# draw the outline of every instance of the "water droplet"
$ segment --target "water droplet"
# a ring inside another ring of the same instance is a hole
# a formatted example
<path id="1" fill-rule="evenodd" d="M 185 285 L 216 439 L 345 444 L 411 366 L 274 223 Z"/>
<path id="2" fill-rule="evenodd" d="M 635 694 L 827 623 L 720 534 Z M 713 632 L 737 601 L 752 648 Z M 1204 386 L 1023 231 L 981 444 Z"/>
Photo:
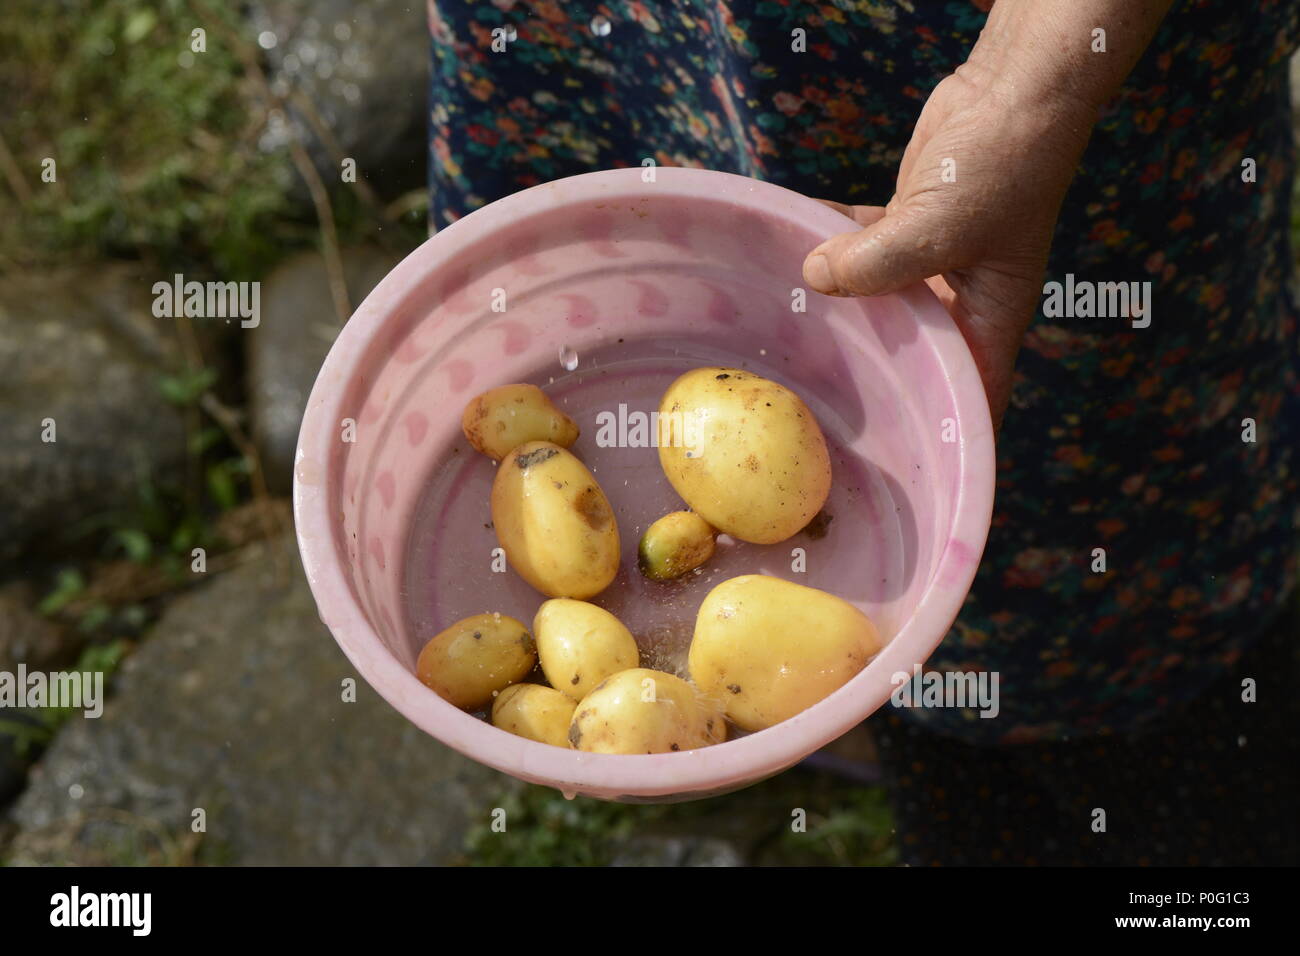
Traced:
<path id="1" fill-rule="evenodd" d="M 579 363 L 578 356 L 575 350 L 566 345 L 561 348 L 559 352 L 559 359 L 562 366 L 568 371 L 572 371 L 576 369 Z"/>
<path id="2" fill-rule="evenodd" d="M 611 31 L 611 24 L 609 20 L 602 15 L 598 15 L 590 21 L 590 29 L 594 36 L 603 37 L 609 35 Z"/>
<path id="3" fill-rule="evenodd" d="M 277 44 L 277 37 L 272 31 L 262 31 L 258 36 L 257 40 L 258 44 L 262 49 L 269 50 L 274 48 Z"/>
<path id="4" fill-rule="evenodd" d="M 562 790 L 562 794 L 565 799 L 571 801 L 576 798 L 576 792 L 567 790 Z"/>

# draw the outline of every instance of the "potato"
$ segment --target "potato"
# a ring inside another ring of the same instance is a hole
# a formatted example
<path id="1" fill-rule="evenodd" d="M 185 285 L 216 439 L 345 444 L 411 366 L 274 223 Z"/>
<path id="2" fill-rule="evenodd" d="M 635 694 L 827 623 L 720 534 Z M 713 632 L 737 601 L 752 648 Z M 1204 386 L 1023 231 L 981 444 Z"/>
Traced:
<path id="1" fill-rule="evenodd" d="M 579 437 L 579 429 L 575 422 L 557 408 L 539 387 L 528 384 L 511 384 L 492 389 L 478 396 L 469 403 L 463 413 L 462 426 L 465 436 L 475 449 L 498 461 L 503 459 L 516 447 L 530 441 L 545 440 L 567 449 Z"/>
<path id="2" fill-rule="evenodd" d="M 532 586 L 549 597 L 589 598 L 599 593 L 613 580 L 619 568 L 620 542 L 616 520 L 606 496 L 587 468 L 572 453 L 550 442 L 534 441 L 515 448 L 500 464 L 491 492 L 491 512 L 496 534 L 511 566 Z"/>
<path id="3" fill-rule="evenodd" d="M 639 665 L 639 650 L 633 635 L 613 614 L 593 604 L 571 599 L 552 599 L 542 604 L 534 619 L 534 631 L 542 670 L 553 687 L 578 702 L 610 675 Z"/>
<path id="4" fill-rule="evenodd" d="M 727 716 L 741 728 L 752 731 L 764 729 L 797 714 L 847 683 L 882 646 L 875 627 L 867 616 L 847 602 L 824 591 L 762 575 L 745 575 L 722 582 L 707 595 L 699 610 L 688 656 L 689 673 L 699 690 L 720 700 Z"/>
<path id="5" fill-rule="evenodd" d="M 486 613 L 462 619 L 439 633 L 427 643 L 418 657 L 416 671 L 418 678 L 447 701 L 462 709 L 471 710 L 487 705 L 495 693 L 522 679 L 535 666 L 537 659 L 534 639 L 525 626 L 516 619 L 496 613 Z"/>
<path id="6" fill-rule="evenodd" d="M 516 683 L 499 692 L 493 704 L 491 715 L 493 725 L 514 734 L 536 741 L 569 749 L 568 728 L 577 703 L 555 689 L 536 684 Z"/>
<path id="7" fill-rule="evenodd" d="M 635 667 L 615 674 L 599 685 L 577 705 L 569 730 L 569 741 L 574 748 L 588 752 L 616 754 L 658 753 L 694 749 L 725 740 L 725 722 L 716 704 L 704 698 L 686 681 L 665 672 Z"/>
<path id="8" fill-rule="evenodd" d="M 653 580 L 670 580 L 681 576 L 707 562 L 714 552 L 716 531 L 700 515 L 686 511 L 676 511 L 659 518 L 647 529 L 640 542 L 638 553 L 638 565 L 644 575 Z"/>
<path id="9" fill-rule="evenodd" d="M 830 459 L 824 438 L 812 413 L 799 397 L 783 386 L 744 370 L 710 367 L 687 372 L 672 383 L 662 399 L 660 410 L 659 459 L 665 475 L 683 500 L 711 526 L 741 540 L 765 545 L 785 540 L 803 529 L 824 505 L 831 485 Z"/>

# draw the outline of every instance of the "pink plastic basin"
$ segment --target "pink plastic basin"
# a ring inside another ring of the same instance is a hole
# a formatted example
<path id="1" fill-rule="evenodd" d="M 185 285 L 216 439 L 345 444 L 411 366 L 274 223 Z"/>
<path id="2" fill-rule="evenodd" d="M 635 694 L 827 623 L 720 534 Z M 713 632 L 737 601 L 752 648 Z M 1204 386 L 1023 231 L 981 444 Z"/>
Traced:
<path id="1" fill-rule="evenodd" d="M 815 243 L 855 227 L 850 220 L 805 196 L 741 176 L 693 169 L 659 168 L 647 183 L 640 168 L 604 171 L 542 184 L 484 207 L 435 235 L 399 264 L 357 309 L 328 355 L 310 396 L 296 455 L 294 505 L 300 550 L 322 620 L 368 684 L 417 726 L 469 757 L 525 780 L 604 799 L 688 799 L 730 790 L 781 771 L 853 727 L 889 699 L 895 675 L 925 661 L 949 629 L 969 589 L 989 530 L 994 482 L 993 430 L 979 376 L 960 332 L 926 286 L 875 299 L 837 299 L 808 292 L 801 312 L 801 261 Z M 765 572 L 829 591 L 857 604 L 876 622 L 887 645 L 851 682 L 810 709 L 770 729 L 697 751 L 635 756 L 585 754 L 515 737 L 443 701 L 414 677 L 415 658 L 426 640 L 462 616 L 496 610 L 530 623 L 543 598 L 514 573 L 493 571 L 495 539 L 487 497 L 495 466 L 465 443 L 459 425 L 465 402 L 490 387 L 522 380 L 540 385 L 583 429 L 573 450 L 597 475 L 619 518 L 624 564 L 614 584 L 594 600 L 618 614 L 641 641 L 646 666 L 678 667 L 700 601 L 711 586 L 735 574 Z M 650 413 L 673 377 L 700 364 L 744 367 L 793 387 L 815 412 L 831 448 L 834 480 L 827 532 L 764 547 L 725 542 L 705 570 L 677 584 L 651 584 L 636 572 L 636 544 L 649 521 L 682 505 L 633 428 L 599 429 L 600 417 L 634 426 L 637 412 Z"/>

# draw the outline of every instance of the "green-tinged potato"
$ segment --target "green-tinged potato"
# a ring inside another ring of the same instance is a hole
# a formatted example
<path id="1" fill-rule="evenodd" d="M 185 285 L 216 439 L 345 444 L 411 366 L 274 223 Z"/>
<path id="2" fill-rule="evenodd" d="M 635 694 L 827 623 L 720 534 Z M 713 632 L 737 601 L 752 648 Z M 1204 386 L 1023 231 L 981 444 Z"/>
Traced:
<path id="1" fill-rule="evenodd" d="M 639 651 L 634 637 L 614 615 L 593 604 L 573 599 L 554 599 L 544 602 L 534 618 L 534 631 L 542 670 L 553 687 L 577 701 L 584 697 L 609 676 L 639 665 Z"/>
<path id="2" fill-rule="evenodd" d="M 745 370 L 711 367 L 692 370 L 671 383 L 661 402 L 659 424 L 659 459 L 666 476 L 682 499 L 711 526 L 741 540 L 765 545 L 785 540 L 803 529 L 824 505 L 831 485 L 830 459 L 823 435 L 811 411 L 795 393 L 782 386 Z"/>
<path id="3" fill-rule="evenodd" d="M 579 437 L 579 429 L 575 422 L 557 408 L 539 387 L 528 384 L 511 384 L 492 389 L 474 398 L 463 412 L 462 426 L 465 436 L 475 449 L 496 460 L 501 460 L 516 447 L 530 441 L 543 440 L 567 448 Z"/>
<path id="4" fill-rule="evenodd" d="M 708 700 L 686 681 L 665 672 L 635 667 L 616 674 L 600 684 L 577 705 L 568 733 L 569 742 L 576 749 L 593 753 L 640 754 L 690 750 L 724 741 L 726 734 L 725 721 L 715 702 Z"/>
<path id="5" fill-rule="evenodd" d="M 847 602 L 824 591 L 762 575 L 745 575 L 722 582 L 707 595 L 699 610 L 688 656 L 689 673 L 698 688 L 721 702 L 728 717 L 742 729 L 754 731 L 766 728 L 797 714 L 832 693 L 855 676 L 882 645 L 875 627 L 867 616 Z"/>
<path id="6" fill-rule="evenodd" d="M 538 684 L 518 683 L 508 687 L 497 695 L 492 707 L 491 718 L 494 726 L 520 736 L 536 741 L 569 749 L 568 729 L 577 702 L 558 691 Z"/>
<path id="7" fill-rule="evenodd" d="M 712 557 L 715 547 L 715 530 L 700 515 L 687 511 L 675 511 L 655 521 L 642 536 L 638 552 L 638 565 L 644 576 L 654 580 L 670 580 L 681 576 L 702 565 Z"/>
<path id="8" fill-rule="evenodd" d="M 519 681 L 532 670 L 537 660 L 535 642 L 526 627 L 516 619 L 496 613 L 485 613 L 460 620 L 438 634 L 428 642 L 418 657 L 416 672 L 422 682 L 455 706 L 468 710 L 480 708 L 492 700 L 493 694 Z"/>
<path id="9" fill-rule="evenodd" d="M 499 465 L 491 493 L 491 512 L 496 534 L 511 566 L 532 586 L 549 597 L 590 598 L 604 589 L 614 579 L 619 567 L 620 542 L 616 519 L 607 498 L 592 474 L 573 454 L 553 443 L 535 440 L 515 448 Z"/>

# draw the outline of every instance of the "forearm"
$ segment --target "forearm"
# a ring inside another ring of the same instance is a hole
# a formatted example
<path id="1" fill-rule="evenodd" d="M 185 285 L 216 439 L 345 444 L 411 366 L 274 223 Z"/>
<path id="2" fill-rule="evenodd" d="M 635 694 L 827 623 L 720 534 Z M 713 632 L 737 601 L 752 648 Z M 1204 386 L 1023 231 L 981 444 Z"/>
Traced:
<path id="1" fill-rule="evenodd" d="M 997 0 L 967 63 L 959 70 L 981 87 L 1008 98 L 1013 104 L 1053 113 L 1053 121 L 1090 128 L 1099 108 L 1117 91 L 1150 42 L 1173 0 Z"/>

